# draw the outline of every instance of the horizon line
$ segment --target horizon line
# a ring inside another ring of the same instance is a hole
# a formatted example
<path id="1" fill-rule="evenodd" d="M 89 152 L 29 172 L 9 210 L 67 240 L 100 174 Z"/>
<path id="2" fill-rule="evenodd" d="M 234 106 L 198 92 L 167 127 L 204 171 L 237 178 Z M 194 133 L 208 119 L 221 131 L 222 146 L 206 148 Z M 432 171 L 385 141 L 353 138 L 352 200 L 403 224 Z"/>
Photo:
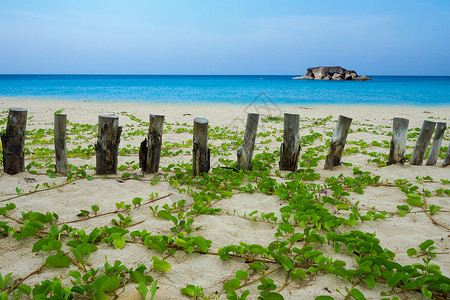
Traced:
<path id="1" fill-rule="evenodd" d="M 135 73 L 0 73 L 0 76 L 9 75 L 38 75 L 36 76 L 45 75 L 54 75 L 58 76 L 63 75 L 92 76 L 295 76 L 299 76 L 299 74 L 165 74 Z M 450 77 L 450 75 L 423 75 L 417 74 L 413 75 L 391 74 L 382 74 L 384 75 L 376 74 L 368 74 L 365 76 L 385 76 L 408 77 Z"/>

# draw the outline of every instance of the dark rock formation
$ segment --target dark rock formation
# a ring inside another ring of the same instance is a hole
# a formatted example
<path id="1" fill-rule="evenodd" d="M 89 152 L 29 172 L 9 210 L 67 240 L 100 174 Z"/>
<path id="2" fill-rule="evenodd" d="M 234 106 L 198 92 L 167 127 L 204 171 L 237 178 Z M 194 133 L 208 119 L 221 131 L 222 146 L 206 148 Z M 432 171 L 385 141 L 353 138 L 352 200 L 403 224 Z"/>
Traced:
<path id="1" fill-rule="evenodd" d="M 336 81 L 345 80 L 354 80 L 361 81 L 372 80 L 364 75 L 359 77 L 357 73 L 353 70 L 347 70 L 339 66 L 329 67 L 319 66 L 321 67 L 308 68 L 306 74 L 300 77 L 295 77 L 292 79 L 305 79 L 328 80 L 338 80 Z"/>

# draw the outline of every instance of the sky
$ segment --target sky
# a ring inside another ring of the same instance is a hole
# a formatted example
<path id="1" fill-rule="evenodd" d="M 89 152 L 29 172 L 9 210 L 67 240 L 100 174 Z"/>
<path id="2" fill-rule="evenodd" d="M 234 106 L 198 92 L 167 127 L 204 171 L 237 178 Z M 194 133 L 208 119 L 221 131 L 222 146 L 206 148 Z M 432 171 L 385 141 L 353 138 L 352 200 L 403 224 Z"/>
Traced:
<path id="1" fill-rule="evenodd" d="M 289 0 L 159 0 L 63 0 L 0 0 L 0 74 L 158 74 L 253 75 L 303 75 L 308 67 L 337 65 L 368 75 L 450 75 L 450 0 L 379 0 L 373 1 L 323 0 L 319 1 Z"/>

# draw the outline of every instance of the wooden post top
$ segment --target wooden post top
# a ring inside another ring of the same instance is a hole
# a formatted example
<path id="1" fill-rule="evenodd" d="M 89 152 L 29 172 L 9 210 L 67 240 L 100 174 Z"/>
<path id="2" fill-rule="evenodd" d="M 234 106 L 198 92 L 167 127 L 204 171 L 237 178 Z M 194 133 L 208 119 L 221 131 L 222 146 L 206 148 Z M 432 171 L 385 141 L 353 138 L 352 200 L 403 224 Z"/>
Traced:
<path id="1" fill-rule="evenodd" d="M 119 117 L 115 115 L 111 114 L 101 114 L 99 115 L 99 119 L 102 118 L 109 118 L 118 119 Z"/>
<path id="2" fill-rule="evenodd" d="M 25 112 L 28 110 L 24 108 L 12 107 L 8 110 L 13 111 L 21 112 Z"/>
<path id="3" fill-rule="evenodd" d="M 195 123 L 202 124 L 208 124 L 208 120 L 204 117 L 203 116 L 199 116 L 195 118 L 194 121 Z"/>
<path id="4" fill-rule="evenodd" d="M 348 119 L 348 120 L 352 120 L 352 118 L 342 115 L 339 115 L 339 118 Z"/>
<path id="5" fill-rule="evenodd" d="M 432 124 L 436 124 L 436 122 L 428 120 L 424 120 L 423 125 L 427 124 L 429 126 Z"/>
<path id="6" fill-rule="evenodd" d="M 410 122 L 408 121 L 410 120 L 405 118 L 399 117 L 394 117 L 393 120 L 406 121 Z"/>

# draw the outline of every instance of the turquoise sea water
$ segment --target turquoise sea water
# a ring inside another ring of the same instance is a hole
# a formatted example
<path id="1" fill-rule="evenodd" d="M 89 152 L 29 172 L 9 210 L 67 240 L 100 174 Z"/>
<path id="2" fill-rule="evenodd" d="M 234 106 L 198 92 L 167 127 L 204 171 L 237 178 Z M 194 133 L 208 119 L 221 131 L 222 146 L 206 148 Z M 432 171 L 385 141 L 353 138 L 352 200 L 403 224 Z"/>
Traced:
<path id="1" fill-rule="evenodd" d="M 0 75 L 0 96 L 13 97 L 29 97 L 47 99 L 62 99 L 86 101 L 112 101 L 169 102 L 196 103 L 200 102 L 213 103 L 251 103 L 259 96 L 263 96 L 276 103 L 305 105 L 318 104 L 356 104 L 409 105 L 450 105 L 450 76 L 425 77 L 421 76 L 369 76 L 374 80 L 365 82 L 347 81 L 332 81 L 292 80 L 293 75 L 285 76 L 220 76 L 148 75 Z"/>

